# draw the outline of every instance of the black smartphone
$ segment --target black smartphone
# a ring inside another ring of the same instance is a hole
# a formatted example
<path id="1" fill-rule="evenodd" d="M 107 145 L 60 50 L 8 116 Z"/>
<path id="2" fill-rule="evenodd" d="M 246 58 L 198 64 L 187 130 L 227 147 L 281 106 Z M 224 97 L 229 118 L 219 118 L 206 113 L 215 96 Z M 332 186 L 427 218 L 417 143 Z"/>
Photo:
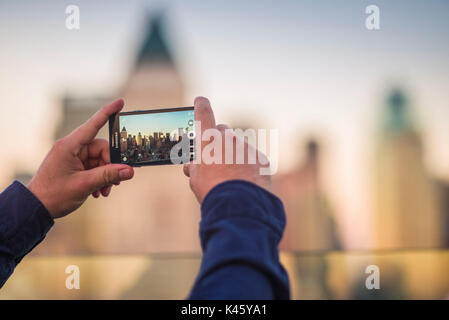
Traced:
<path id="1" fill-rule="evenodd" d="M 147 110 L 142 110 L 117 113 L 111 116 L 109 120 L 109 133 L 110 155 L 111 163 L 121 163 L 133 166 L 143 166 L 154 165 L 187 163 L 195 158 L 195 137 L 194 106 L 190 107 L 182 107 L 165 109 Z"/>

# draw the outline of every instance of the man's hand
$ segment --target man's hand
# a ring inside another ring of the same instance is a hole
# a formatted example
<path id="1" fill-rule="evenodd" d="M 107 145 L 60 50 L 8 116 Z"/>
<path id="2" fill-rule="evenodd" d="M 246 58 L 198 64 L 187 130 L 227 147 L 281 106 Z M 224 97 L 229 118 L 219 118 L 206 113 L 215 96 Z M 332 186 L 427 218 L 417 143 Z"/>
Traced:
<path id="1" fill-rule="evenodd" d="M 27 187 L 43 204 L 53 218 L 63 217 L 80 207 L 91 193 L 97 199 L 101 193 L 106 198 L 109 194 L 113 184 L 118 185 L 121 181 L 131 179 L 134 173 L 132 167 L 120 164 L 110 164 L 109 149 L 108 141 L 101 139 L 95 139 L 98 132 L 108 120 L 110 115 L 120 111 L 123 107 L 124 101 L 120 99 L 101 109 L 85 123 L 79 127 L 67 136 L 57 141 L 41 165 L 38 171 Z"/>
<path id="2" fill-rule="evenodd" d="M 257 164 L 248 164 L 247 158 L 248 150 L 254 151 L 254 147 L 235 135 L 234 133 L 226 135 L 225 132 L 229 127 L 225 125 L 216 125 L 214 115 L 208 99 L 203 97 L 197 97 L 194 102 L 195 120 L 201 122 L 201 138 L 206 130 L 215 128 L 220 131 L 222 140 L 222 164 L 205 164 L 203 160 L 199 164 L 189 163 L 184 166 L 184 174 L 190 178 L 190 187 L 201 204 L 209 191 L 215 186 L 223 182 L 230 180 L 246 180 L 268 190 L 271 188 L 271 175 L 260 175 L 259 171 L 262 162 L 268 167 L 268 161 L 266 157 L 259 152 Z M 239 144 L 244 144 L 245 160 L 243 164 L 237 164 L 235 160 L 236 146 Z M 225 148 L 226 142 L 231 143 L 234 151 L 233 154 L 234 159 L 233 164 L 225 164 Z M 197 140 L 197 146 L 201 145 L 201 151 L 210 142 Z"/>

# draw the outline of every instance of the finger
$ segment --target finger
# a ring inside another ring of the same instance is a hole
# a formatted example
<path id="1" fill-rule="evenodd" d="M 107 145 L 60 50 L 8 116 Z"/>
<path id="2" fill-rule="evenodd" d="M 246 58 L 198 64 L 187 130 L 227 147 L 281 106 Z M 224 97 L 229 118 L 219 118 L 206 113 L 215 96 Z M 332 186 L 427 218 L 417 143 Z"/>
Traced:
<path id="1" fill-rule="evenodd" d="M 109 144 L 107 140 L 103 139 L 95 139 L 89 144 L 88 149 L 88 158 L 91 159 L 100 159 L 106 164 L 110 163 L 109 146 Z"/>
<path id="2" fill-rule="evenodd" d="M 194 112 L 195 120 L 200 122 L 201 126 L 201 134 L 206 130 L 208 129 L 215 128 L 215 120 L 213 111 L 210 105 L 210 103 L 208 99 L 204 97 L 197 97 L 194 101 Z"/>
<path id="3" fill-rule="evenodd" d="M 98 159 L 88 159 L 87 161 L 83 161 L 84 168 L 87 169 L 91 169 L 96 167 L 100 165 Z"/>
<path id="4" fill-rule="evenodd" d="M 234 139 L 235 133 L 234 135 L 234 131 L 231 130 L 231 131 L 227 133 L 226 134 L 226 130 L 231 129 L 229 125 L 223 124 L 217 124 L 216 129 L 220 131 L 221 135 L 222 135 L 223 143 L 225 147 L 222 152 L 222 159 L 223 163 L 228 163 L 230 160 L 232 164 L 236 162 L 233 162 L 233 158 L 229 159 L 225 158 L 228 156 L 229 157 L 234 157 L 235 155 L 235 147 L 234 140 L 230 140 L 233 150 L 229 155 L 226 153 L 227 149 L 226 150 L 227 139 Z M 230 136 L 229 135 L 230 132 Z"/>
<path id="5" fill-rule="evenodd" d="M 94 198 L 98 198 L 100 194 L 101 193 L 97 190 L 93 192 L 92 195 Z"/>
<path id="6" fill-rule="evenodd" d="M 70 135 L 70 141 L 77 145 L 82 146 L 87 144 L 91 142 L 95 137 L 100 129 L 105 125 L 108 120 L 110 116 L 119 111 L 123 108 L 124 102 L 122 99 L 118 99 L 110 104 L 103 107 L 98 111 L 88 120 L 83 124 L 73 131 Z"/>
<path id="7" fill-rule="evenodd" d="M 119 164 L 109 164 L 104 166 L 100 166 L 89 170 L 85 170 L 77 173 L 77 178 L 81 180 L 80 185 L 82 186 L 84 194 L 89 194 L 95 191 L 116 183 L 123 181 L 128 180 L 132 178 L 134 174 L 133 168 L 127 165 Z"/>
<path id="8" fill-rule="evenodd" d="M 106 186 L 108 187 L 103 187 L 100 192 L 102 192 L 100 193 L 104 196 L 102 197 L 106 197 L 110 194 L 112 186 Z"/>
<path id="9" fill-rule="evenodd" d="M 191 163 L 186 163 L 188 164 L 184 164 L 183 168 L 183 172 L 186 177 L 190 177 L 190 173 Z"/>

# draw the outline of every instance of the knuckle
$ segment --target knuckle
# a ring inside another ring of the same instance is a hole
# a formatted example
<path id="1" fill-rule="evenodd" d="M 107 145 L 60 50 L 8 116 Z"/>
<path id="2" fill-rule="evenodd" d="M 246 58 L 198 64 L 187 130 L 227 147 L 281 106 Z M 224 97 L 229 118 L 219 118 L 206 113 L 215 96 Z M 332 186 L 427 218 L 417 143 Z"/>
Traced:
<path id="1" fill-rule="evenodd" d="M 107 140 L 103 138 L 98 138 L 94 139 L 96 140 L 98 144 L 102 147 L 108 147 L 109 145 L 109 144 L 108 140 Z"/>
<path id="2" fill-rule="evenodd" d="M 103 173 L 103 180 L 105 185 L 113 184 L 115 181 L 115 175 L 113 170 L 104 170 Z"/>

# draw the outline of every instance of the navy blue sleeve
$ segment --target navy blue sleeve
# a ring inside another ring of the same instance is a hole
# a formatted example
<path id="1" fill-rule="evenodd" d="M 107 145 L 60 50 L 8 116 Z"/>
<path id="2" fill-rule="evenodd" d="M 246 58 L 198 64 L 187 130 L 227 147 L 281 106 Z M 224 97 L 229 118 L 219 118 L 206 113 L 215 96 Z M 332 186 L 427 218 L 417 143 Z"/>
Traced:
<path id="1" fill-rule="evenodd" d="M 200 226 L 200 235 L 203 257 L 201 268 L 188 299 L 290 299 L 288 275 L 279 260 L 278 245 L 285 227 L 285 213 L 281 200 L 271 193 L 249 182 L 237 180 L 222 183 L 212 189 L 205 198 L 201 207 L 202 219 Z"/>
<path id="2" fill-rule="evenodd" d="M 19 182 L 16 181 L 0 194 L 0 289 L 13 272 L 15 267 L 27 253 L 31 251 L 35 246 L 41 242 L 54 223 L 53 220 L 44 206 L 28 189 Z"/>

